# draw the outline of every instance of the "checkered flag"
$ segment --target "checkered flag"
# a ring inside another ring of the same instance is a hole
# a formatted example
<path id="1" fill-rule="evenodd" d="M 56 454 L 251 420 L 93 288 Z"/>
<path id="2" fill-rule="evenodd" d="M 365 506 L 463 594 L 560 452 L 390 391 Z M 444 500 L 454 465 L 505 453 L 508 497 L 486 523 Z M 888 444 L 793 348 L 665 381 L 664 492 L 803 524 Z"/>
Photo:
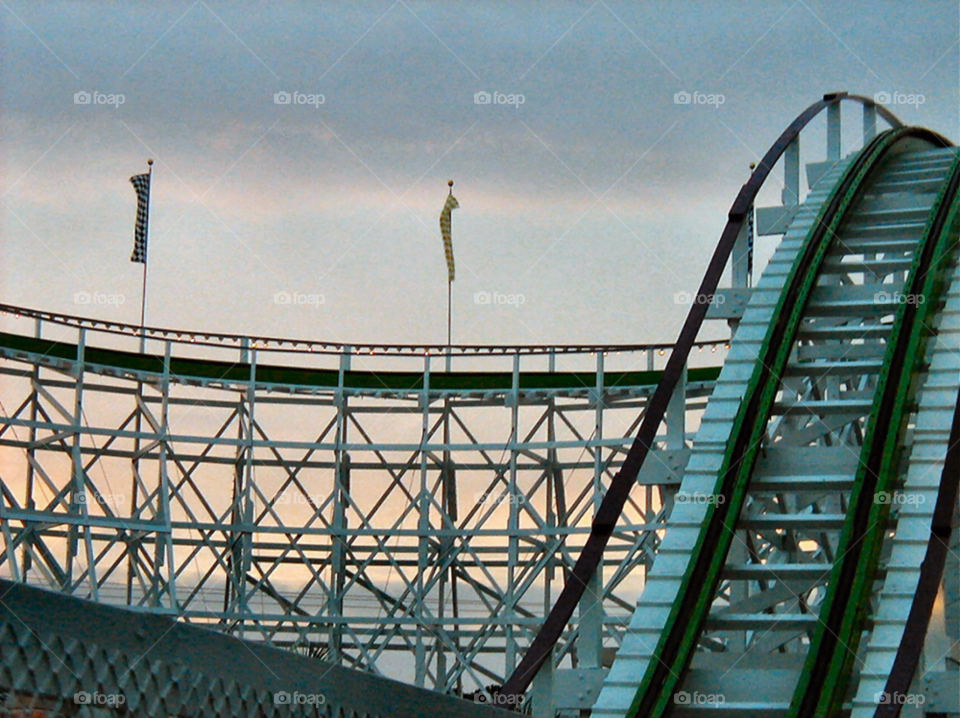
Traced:
<path id="1" fill-rule="evenodd" d="M 455 269 L 451 231 L 451 213 L 453 209 L 459 208 L 458 202 L 452 194 L 452 187 L 440 216 L 440 225 L 444 246 L 448 271 L 448 282 L 453 282 L 455 277 Z M 449 184 L 452 186 L 452 180 Z"/>
<path id="2" fill-rule="evenodd" d="M 147 237 L 149 210 L 150 182 L 150 173 L 132 176 L 130 180 L 134 187 L 137 194 L 138 202 L 134 236 L 134 250 L 129 261 L 137 263 L 146 263 L 147 247 Z"/>

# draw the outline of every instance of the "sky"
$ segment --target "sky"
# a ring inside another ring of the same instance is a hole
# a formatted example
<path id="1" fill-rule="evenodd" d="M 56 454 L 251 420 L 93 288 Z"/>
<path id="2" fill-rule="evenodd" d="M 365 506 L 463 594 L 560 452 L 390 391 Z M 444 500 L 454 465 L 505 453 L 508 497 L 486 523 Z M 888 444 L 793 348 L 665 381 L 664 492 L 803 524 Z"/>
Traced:
<path id="1" fill-rule="evenodd" d="M 460 207 L 452 216 L 457 275 L 453 292 L 454 343 L 664 343 L 675 339 L 686 310 L 673 295 L 696 289 L 736 193 L 756 161 L 795 115 L 826 92 L 888 93 L 897 116 L 959 140 L 958 9 L 956 2 L 585 2 L 361 3 L 71 2 L 1 0 L 0 5 L 0 303 L 139 323 L 142 266 L 129 262 L 136 204 L 129 177 L 154 164 L 146 317 L 148 325 L 349 342 L 443 343 L 446 331 L 446 270 L 438 220 L 452 178 Z M 803 162 L 823 159 L 823 118 L 803 136 Z M 857 107 L 844 106 L 844 152 L 856 149 L 861 124 Z M 762 194 L 765 206 L 779 202 L 778 176 Z M 282 292 L 303 297 L 301 304 L 277 303 Z M 715 322 L 704 333 L 723 337 L 727 327 Z M 761 240 L 758 254 L 769 256 L 773 238 Z M 91 93 L 92 103 L 78 105 L 76 93 Z M 678 92 L 701 100 L 680 105 Z"/>
<path id="2" fill-rule="evenodd" d="M 137 200 L 129 179 L 154 161 L 146 322 L 153 326 L 343 342 L 444 343 L 446 332 L 447 275 L 438 220 L 452 178 L 460 208 L 454 211 L 453 341 L 465 344 L 665 343 L 675 340 L 688 307 L 674 295 L 696 289 L 725 223 L 727 210 L 754 163 L 796 115 L 826 92 L 884 93 L 897 116 L 960 141 L 960 11 L 955 0 L 916 2 L 782 0 L 688 2 L 454 2 L 247 3 L 200 0 L 145 2 L 0 0 L 0 303 L 138 324 L 143 266 L 130 262 Z M 802 136 L 803 162 L 824 159 L 824 117 Z M 859 110 L 844 105 L 844 153 L 859 148 Z M 759 205 L 778 204 L 781 177 L 773 175 Z M 777 240 L 763 237 L 757 244 L 760 268 Z M 726 323 L 711 322 L 701 338 L 726 337 Z M 297 295 L 302 303 L 278 303 L 278 297 Z M 26 328 L 0 316 L 0 327 Z M 393 419 L 382 431 L 405 431 Z"/>

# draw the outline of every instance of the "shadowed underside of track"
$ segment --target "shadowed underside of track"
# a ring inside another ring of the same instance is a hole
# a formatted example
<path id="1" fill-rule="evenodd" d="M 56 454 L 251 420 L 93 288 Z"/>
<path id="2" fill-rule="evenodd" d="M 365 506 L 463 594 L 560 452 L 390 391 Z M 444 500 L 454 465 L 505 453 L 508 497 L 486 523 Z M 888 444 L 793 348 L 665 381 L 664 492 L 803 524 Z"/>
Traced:
<path id="1" fill-rule="evenodd" d="M 918 524 L 929 526 L 955 398 L 957 369 L 927 370 L 956 358 L 956 320 L 950 321 L 951 292 L 956 293 L 954 249 L 957 235 L 958 153 L 932 132 L 910 128 L 887 132 L 825 177 L 796 216 L 749 303 L 699 431 L 666 536 L 593 715 L 680 716 L 708 712 L 757 717 L 836 715 L 848 712 L 859 681 L 881 690 L 897 647 L 871 641 L 877 604 L 887 600 L 883 585 L 900 567 L 888 563 L 898 514 L 890 509 L 902 497 L 926 495 L 927 501 L 907 504 Z M 926 483 L 904 487 L 913 460 L 928 462 Z M 857 715 L 871 715 L 877 705 L 858 695 Z M 925 446 L 934 445 L 941 455 L 922 455 Z M 898 591 L 912 578 L 897 574 Z"/>

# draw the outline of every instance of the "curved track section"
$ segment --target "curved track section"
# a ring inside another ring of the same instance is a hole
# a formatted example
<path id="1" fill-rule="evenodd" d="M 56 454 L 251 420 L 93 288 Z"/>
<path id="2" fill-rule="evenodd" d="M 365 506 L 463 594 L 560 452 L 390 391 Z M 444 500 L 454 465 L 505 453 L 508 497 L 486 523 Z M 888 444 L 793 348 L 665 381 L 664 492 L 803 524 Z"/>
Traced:
<path id="1" fill-rule="evenodd" d="M 506 658 L 524 647 L 591 528 L 597 490 L 617 472 L 672 347 L 660 345 L 453 347 L 358 345 L 148 329 L 141 347 L 138 327 L 6 306 L 0 345 L 0 577 L 71 595 L 217 627 L 232 634 L 448 692 L 467 693 L 502 683 L 511 667 Z M 622 519 L 605 556 L 604 622 L 592 630 L 614 631 L 637 600 L 640 566 L 649 565 L 665 514 L 661 494 L 687 460 L 683 449 L 662 451 Z M 684 417 L 698 417 L 711 392 L 726 341 L 701 344 L 670 428 L 682 436 Z"/>
<path id="2" fill-rule="evenodd" d="M 664 419 L 669 402 L 683 375 L 686 363 L 707 313 L 706 303 L 695 303 L 688 315 L 660 382 L 647 410 L 628 455 L 605 495 L 597 511 L 590 537 L 561 593 L 527 652 L 502 689 L 505 694 L 515 696 L 524 692 L 552 653 L 602 561 L 603 552 L 630 494 L 641 468 L 654 447 L 658 430 Z M 894 115 L 867 97 L 832 92 L 810 106 L 791 123 L 767 152 L 740 191 L 729 212 L 727 222 L 696 296 L 711 296 L 716 292 L 729 259 L 753 209 L 754 201 L 778 160 L 785 155 L 799 163 L 798 139 L 802 130 L 818 115 L 825 110 L 839 118 L 839 105 L 844 99 L 860 103 L 865 107 L 864 136 L 873 136 L 877 114 L 895 128 L 903 126 Z M 833 139 L 828 136 L 828 144 L 835 143 L 835 154 L 839 156 L 839 123 Z M 867 122 L 867 108 L 873 113 L 871 121 Z"/>
<path id="3" fill-rule="evenodd" d="M 72 342 L 0 332 L 0 357 L 75 372 L 78 357 L 82 352 L 86 370 L 101 375 L 158 384 L 169 380 L 178 384 L 243 390 L 248 386 L 254 365 L 250 362 L 250 348 L 258 353 L 271 351 L 256 340 L 248 340 L 239 360 L 189 357 L 85 346 Z M 403 396 L 424 390 L 423 371 L 371 370 L 341 370 L 336 368 L 273 363 L 265 352 L 266 361 L 255 365 L 256 386 L 269 391 L 313 394 L 339 389 L 377 398 Z M 663 372 L 654 368 L 653 354 L 663 354 L 672 347 L 665 345 L 616 345 L 612 346 L 502 347 L 457 347 L 465 358 L 515 357 L 544 355 L 554 357 L 575 354 L 629 353 L 648 358 L 648 369 L 609 372 L 605 378 L 613 386 L 629 387 L 656 386 Z M 513 373 L 509 371 L 474 371 L 433 373 L 432 390 L 444 392 L 466 392 L 481 396 L 500 393 L 513 387 Z M 519 389 L 583 393 L 596 384 L 596 374 L 582 371 L 523 371 L 518 377 Z M 380 357 L 406 356 L 430 359 L 444 356 L 446 348 L 397 345 L 381 351 Z M 712 381 L 719 374 L 715 366 L 691 369 L 691 381 Z M 353 355 L 360 359 L 377 356 L 373 349 L 354 354 L 355 347 L 342 347 L 340 358 Z M 36 319 L 43 315 L 24 308 L 8 307 L 8 312 L 21 318 Z M 701 342 L 698 347 L 716 352 L 725 341 Z M 197 342 L 181 338 L 176 341 L 165 340 L 165 344 L 195 347 Z M 274 353 L 304 353 L 299 348 L 292 350 L 276 343 Z M 270 342 L 299 343 L 292 340 L 261 340 L 265 346 Z M 210 342 L 208 334 L 201 347 L 222 346 Z M 307 357 L 315 352 L 307 348 Z M 81 331 L 90 331 L 80 324 Z"/>
<path id="4" fill-rule="evenodd" d="M 620 651 L 594 710 L 594 715 L 687 715 L 720 708 L 729 716 L 839 715 L 864 663 L 857 653 L 875 595 L 881 555 L 904 462 L 900 461 L 923 358 L 934 323 L 943 319 L 939 301 L 950 280 L 960 178 L 956 155 L 939 136 L 924 130 L 905 129 L 888 132 L 867 146 L 840 175 L 838 168 L 820 184 L 831 189 L 812 192 L 784 239 L 749 305 L 704 418 L 665 539 Z M 941 377 L 930 406 L 909 433 L 913 441 L 946 443 L 946 436 L 923 433 L 930 412 L 953 408 L 957 387 Z"/>

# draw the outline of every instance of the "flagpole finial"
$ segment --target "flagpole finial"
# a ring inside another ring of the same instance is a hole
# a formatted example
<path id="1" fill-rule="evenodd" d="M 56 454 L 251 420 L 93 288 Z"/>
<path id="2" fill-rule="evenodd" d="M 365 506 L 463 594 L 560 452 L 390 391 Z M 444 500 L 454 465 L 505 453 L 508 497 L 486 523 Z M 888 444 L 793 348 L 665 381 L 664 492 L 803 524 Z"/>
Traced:
<path id="1" fill-rule="evenodd" d="M 454 181 L 452 180 L 448 180 L 448 187 L 450 188 L 449 191 L 452 195 L 452 188 L 454 185 Z"/>
<path id="2" fill-rule="evenodd" d="M 147 162 L 148 165 L 152 165 L 154 162 L 155 161 L 151 158 L 149 158 L 148 157 Z"/>

